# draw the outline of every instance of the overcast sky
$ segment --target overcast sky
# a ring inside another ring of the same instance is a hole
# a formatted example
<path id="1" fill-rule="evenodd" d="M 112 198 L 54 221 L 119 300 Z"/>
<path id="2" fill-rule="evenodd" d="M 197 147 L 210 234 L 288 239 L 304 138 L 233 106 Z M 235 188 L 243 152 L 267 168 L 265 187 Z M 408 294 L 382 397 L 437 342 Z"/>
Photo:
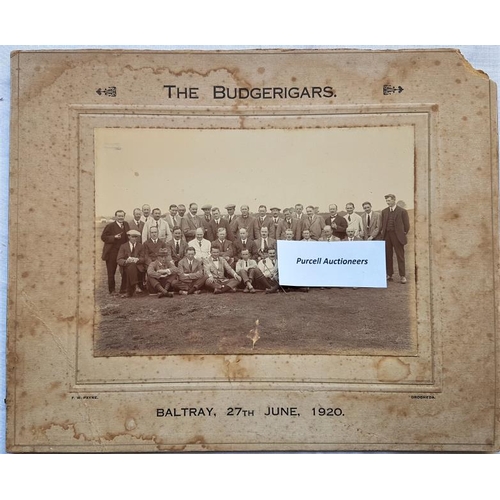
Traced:
<path id="1" fill-rule="evenodd" d="M 384 195 L 392 192 L 409 207 L 413 209 L 414 131 L 412 126 L 394 127 L 323 128 L 319 129 L 131 129 L 95 129 L 96 181 L 96 216 L 110 216 L 118 209 L 124 209 L 130 217 L 133 209 L 147 203 L 166 212 L 170 204 L 197 202 L 200 208 L 205 202 L 223 208 L 227 203 L 248 204 L 252 212 L 256 212 L 259 204 L 283 207 L 297 204 L 319 206 L 322 212 L 327 212 L 329 203 L 336 203 L 341 211 L 347 202 L 353 201 L 357 210 L 361 212 L 363 200 L 371 201 L 375 210 L 386 207 Z"/>

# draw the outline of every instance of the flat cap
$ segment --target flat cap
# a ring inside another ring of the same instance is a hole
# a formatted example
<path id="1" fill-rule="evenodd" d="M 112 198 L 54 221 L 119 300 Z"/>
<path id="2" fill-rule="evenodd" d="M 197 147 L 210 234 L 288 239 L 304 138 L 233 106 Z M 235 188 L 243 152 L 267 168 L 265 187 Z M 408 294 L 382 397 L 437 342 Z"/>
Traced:
<path id="1" fill-rule="evenodd" d="M 281 211 L 281 209 L 277 207 L 273 207 L 269 209 L 272 210 L 276 210 Z"/>
<path id="2" fill-rule="evenodd" d="M 128 236 L 129 235 L 141 236 L 141 233 L 139 231 L 132 229 L 127 232 Z"/>
<path id="3" fill-rule="evenodd" d="M 233 209 L 237 206 L 234 204 L 229 204 L 225 206 L 226 211 L 228 209 Z"/>
<path id="4" fill-rule="evenodd" d="M 161 256 L 168 256 L 169 254 L 169 250 L 166 248 L 160 248 L 158 252 L 158 255 Z"/>
<path id="5" fill-rule="evenodd" d="M 207 204 L 204 205 L 200 208 L 203 210 L 211 210 L 212 206 L 213 205 Z"/>

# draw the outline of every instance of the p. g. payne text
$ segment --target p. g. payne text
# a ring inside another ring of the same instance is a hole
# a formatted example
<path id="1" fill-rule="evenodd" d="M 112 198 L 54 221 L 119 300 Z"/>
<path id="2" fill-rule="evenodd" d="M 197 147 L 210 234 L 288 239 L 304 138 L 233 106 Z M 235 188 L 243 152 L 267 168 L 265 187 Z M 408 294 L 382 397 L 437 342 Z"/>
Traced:
<path id="1" fill-rule="evenodd" d="M 156 408 L 156 416 L 159 417 L 211 417 L 211 416 L 215 417 L 216 415 L 213 407 L 183 407 L 179 408 L 173 407 L 175 408 Z"/>

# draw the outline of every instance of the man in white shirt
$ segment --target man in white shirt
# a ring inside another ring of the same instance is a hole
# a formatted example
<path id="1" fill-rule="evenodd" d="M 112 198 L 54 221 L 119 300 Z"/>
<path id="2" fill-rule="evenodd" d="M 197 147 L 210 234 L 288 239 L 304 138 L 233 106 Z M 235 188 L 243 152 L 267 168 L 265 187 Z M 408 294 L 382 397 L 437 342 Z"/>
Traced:
<path id="1" fill-rule="evenodd" d="M 147 222 L 147 221 L 151 216 L 151 210 L 150 205 L 146 204 L 145 203 L 142 207 L 142 212 L 141 221 L 145 223 Z"/>
<path id="2" fill-rule="evenodd" d="M 267 281 L 263 275 L 262 271 L 259 268 L 255 260 L 250 259 L 250 253 L 248 249 L 243 249 L 241 252 L 241 258 L 236 265 L 236 272 L 240 275 L 245 286 L 243 291 L 246 293 L 255 293 L 254 283 L 260 282 L 265 290 L 267 287 Z"/>
<path id="3" fill-rule="evenodd" d="M 276 240 L 270 237 L 269 236 L 269 231 L 268 227 L 261 227 L 260 234 L 261 236 L 255 242 L 257 247 L 259 259 L 261 259 L 268 254 L 268 250 L 272 249 L 276 250 Z"/>
<path id="4" fill-rule="evenodd" d="M 266 293 L 272 293 L 277 292 L 279 287 L 278 276 L 278 268 L 275 249 L 269 249 L 269 254 L 259 261 L 258 266 L 263 275 L 266 279 L 267 283 L 266 289 Z"/>
<path id="5" fill-rule="evenodd" d="M 352 228 L 355 232 L 355 236 L 358 236 L 362 238 L 363 234 L 362 218 L 358 214 L 354 213 L 354 208 L 355 208 L 354 204 L 350 202 L 346 204 L 346 209 L 347 213 L 344 217 L 346 220 L 348 225 L 347 228 Z M 347 229 L 346 232 L 347 234 Z"/>
<path id="6" fill-rule="evenodd" d="M 205 285 L 207 288 L 212 289 L 214 294 L 219 294 L 229 292 L 236 292 L 236 288 L 242 279 L 229 265 L 226 260 L 220 257 L 220 250 L 216 247 L 212 247 L 210 257 L 204 261 L 203 265 L 205 274 L 207 278 Z"/>
<path id="7" fill-rule="evenodd" d="M 190 244 L 195 250 L 195 257 L 203 262 L 203 260 L 208 258 L 210 256 L 211 246 L 211 242 L 204 238 L 204 229 L 200 227 L 196 229 L 196 236 L 194 240 L 191 240 Z"/>

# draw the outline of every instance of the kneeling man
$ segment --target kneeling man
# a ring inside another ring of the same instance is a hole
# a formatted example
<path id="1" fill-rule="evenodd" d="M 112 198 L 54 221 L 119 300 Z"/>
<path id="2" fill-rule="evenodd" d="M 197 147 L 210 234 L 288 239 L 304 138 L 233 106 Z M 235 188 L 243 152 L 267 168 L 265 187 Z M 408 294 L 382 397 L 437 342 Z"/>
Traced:
<path id="1" fill-rule="evenodd" d="M 158 298 L 167 297 L 173 297 L 173 292 L 170 291 L 178 275 L 179 271 L 172 260 L 170 258 L 169 250 L 166 248 L 160 248 L 157 257 L 148 267 L 147 275 L 150 287 L 158 293 Z"/>
<path id="2" fill-rule="evenodd" d="M 179 295 L 199 294 L 207 278 L 204 274 L 201 260 L 195 259 L 195 249 L 193 246 L 189 246 L 186 250 L 185 256 L 179 261 L 178 266 L 179 272 L 178 279 L 174 284 L 174 288 L 179 291 Z"/>
<path id="3" fill-rule="evenodd" d="M 243 279 L 233 270 L 225 259 L 220 257 L 220 251 L 218 247 L 212 246 L 210 257 L 204 261 L 204 271 L 207 278 L 205 283 L 206 287 L 213 290 L 215 295 L 227 292 L 235 292 L 238 285 Z"/>

